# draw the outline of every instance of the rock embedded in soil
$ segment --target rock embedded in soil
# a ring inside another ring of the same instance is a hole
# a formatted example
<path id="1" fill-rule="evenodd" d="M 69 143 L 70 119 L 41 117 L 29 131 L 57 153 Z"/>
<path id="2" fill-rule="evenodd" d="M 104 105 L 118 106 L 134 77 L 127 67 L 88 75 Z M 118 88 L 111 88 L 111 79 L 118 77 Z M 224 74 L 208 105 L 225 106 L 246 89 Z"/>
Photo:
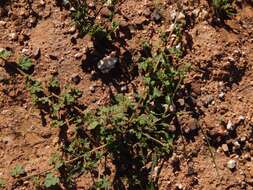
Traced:
<path id="1" fill-rule="evenodd" d="M 80 53 L 77 53 L 73 56 L 77 59 L 78 59 L 82 58 L 83 54 L 84 53 L 78 52 Z"/>
<path id="2" fill-rule="evenodd" d="M 72 82 L 74 82 L 75 84 L 79 84 L 81 80 L 81 78 L 78 74 L 74 74 L 74 76 L 73 74 L 71 78 Z"/>
<path id="3" fill-rule="evenodd" d="M 111 70 L 115 68 L 118 61 L 118 58 L 114 56 L 106 56 L 106 57 L 99 61 L 97 65 L 98 69 L 104 74 L 106 74 L 110 72 Z"/>
<path id="4" fill-rule="evenodd" d="M 151 14 L 150 16 L 151 20 L 156 21 L 154 22 L 159 22 L 160 21 L 162 17 L 159 10 L 157 9 L 155 9 Z"/>
<path id="5" fill-rule="evenodd" d="M 89 88 L 89 89 L 93 94 L 95 91 L 95 85 L 91 85 Z"/>
<path id="6" fill-rule="evenodd" d="M 127 85 L 125 85 L 120 88 L 121 92 L 126 92 L 128 88 L 127 89 Z"/>
<path id="7" fill-rule="evenodd" d="M 227 153 L 228 151 L 229 153 L 229 149 L 227 144 L 222 144 L 222 150 Z"/>
<path id="8" fill-rule="evenodd" d="M 68 31 L 69 34 L 74 34 L 76 30 L 76 26 L 72 26 Z"/>
<path id="9" fill-rule="evenodd" d="M 227 162 L 227 166 L 230 170 L 234 170 L 236 167 L 236 161 L 232 159 Z"/>
<path id="10" fill-rule="evenodd" d="M 36 48 L 34 52 L 33 51 L 33 56 L 35 59 L 39 59 L 41 54 L 40 48 Z"/>
<path id="11" fill-rule="evenodd" d="M 218 99 L 224 100 L 225 94 L 224 92 L 221 92 L 218 97 L 220 98 Z"/>
<path id="12" fill-rule="evenodd" d="M 184 14 L 185 13 L 180 12 L 177 17 L 177 19 L 178 21 L 183 23 L 184 21 L 185 23 L 185 18 L 186 18 Z"/>
<path id="13" fill-rule="evenodd" d="M 149 17 L 151 14 L 151 12 L 149 8 L 145 8 L 143 12 L 142 13 L 144 16 Z"/>
<path id="14" fill-rule="evenodd" d="M 206 107 L 213 102 L 214 99 L 212 95 L 208 95 L 204 100 L 203 102 L 205 107 Z"/>
<path id="15" fill-rule="evenodd" d="M 18 36 L 17 33 L 10 33 L 9 35 L 10 39 L 14 41 L 18 40 Z"/>
<path id="16" fill-rule="evenodd" d="M 230 131 L 234 130 L 234 126 L 232 122 L 229 120 L 226 127 L 228 131 L 229 130 Z"/>

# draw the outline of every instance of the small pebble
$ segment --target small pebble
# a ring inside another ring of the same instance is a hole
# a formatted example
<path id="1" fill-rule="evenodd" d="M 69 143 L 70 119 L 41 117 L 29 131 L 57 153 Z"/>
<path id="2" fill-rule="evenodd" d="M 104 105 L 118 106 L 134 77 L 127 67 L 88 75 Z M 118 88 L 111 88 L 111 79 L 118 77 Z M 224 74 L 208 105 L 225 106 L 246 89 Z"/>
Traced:
<path id="1" fill-rule="evenodd" d="M 95 3 L 94 2 L 90 2 L 89 4 L 88 2 L 88 7 L 92 9 L 96 8 L 95 7 Z"/>
<path id="2" fill-rule="evenodd" d="M 183 189 L 183 185 L 181 184 L 176 184 L 176 190 L 182 190 Z"/>
<path id="3" fill-rule="evenodd" d="M 68 33 L 73 34 L 74 34 L 76 30 L 76 26 L 72 26 L 68 31 Z"/>
<path id="4" fill-rule="evenodd" d="M 78 59 L 82 58 L 83 54 L 84 53 L 78 52 L 80 53 L 77 53 L 73 56 L 77 59 Z"/>
<path id="5" fill-rule="evenodd" d="M 40 5 L 43 6 L 45 5 L 45 1 L 44 0 L 40 0 Z"/>
<path id="6" fill-rule="evenodd" d="M 16 41 L 18 39 L 18 35 L 15 33 L 10 33 L 9 36 L 11 40 Z"/>
<path id="7" fill-rule="evenodd" d="M 155 9 L 152 13 L 150 17 L 152 18 L 150 19 L 156 22 L 160 21 L 161 19 L 161 15 L 158 9 Z"/>
<path id="8" fill-rule="evenodd" d="M 204 101 L 204 104 L 206 107 L 213 102 L 213 96 L 212 95 L 208 95 Z"/>
<path id="9" fill-rule="evenodd" d="M 128 88 L 127 89 L 127 85 L 123 85 L 125 86 L 122 86 L 120 90 L 122 91 L 120 92 L 126 92 Z"/>
<path id="10" fill-rule="evenodd" d="M 227 163 L 227 167 L 232 170 L 236 168 L 236 161 L 231 159 L 231 161 L 230 159 Z"/>
<path id="11" fill-rule="evenodd" d="M 95 91 L 95 85 L 91 85 L 89 88 L 89 89 L 93 94 Z"/>
<path id="12" fill-rule="evenodd" d="M 177 18 L 178 21 L 185 21 L 185 15 L 181 12 L 180 12 Z"/>
<path id="13" fill-rule="evenodd" d="M 34 52 L 33 53 L 33 57 L 36 59 L 40 58 L 41 52 L 40 53 L 40 48 L 36 48 Z"/>
<path id="14" fill-rule="evenodd" d="M 74 74 L 71 78 L 71 79 L 75 84 L 79 84 L 81 80 L 81 78 L 78 74 Z"/>
<path id="15" fill-rule="evenodd" d="M 225 94 L 226 93 L 222 92 L 219 94 L 219 99 L 224 100 Z"/>
<path id="16" fill-rule="evenodd" d="M 241 115 L 239 117 L 239 121 L 241 122 L 245 121 L 245 117 Z"/>
<path id="17" fill-rule="evenodd" d="M 222 148 L 224 152 L 228 152 L 229 150 L 228 145 L 226 144 L 222 144 Z"/>
<path id="18" fill-rule="evenodd" d="M 234 129 L 233 124 L 230 120 L 229 120 L 226 127 L 228 129 L 226 130 L 232 131 Z"/>
<path id="19" fill-rule="evenodd" d="M 240 143 L 237 141 L 236 141 L 233 143 L 236 150 L 240 149 Z"/>
<path id="20" fill-rule="evenodd" d="M 179 101 L 178 102 L 180 106 L 184 106 L 185 104 L 185 100 L 181 98 L 177 100 Z"/>

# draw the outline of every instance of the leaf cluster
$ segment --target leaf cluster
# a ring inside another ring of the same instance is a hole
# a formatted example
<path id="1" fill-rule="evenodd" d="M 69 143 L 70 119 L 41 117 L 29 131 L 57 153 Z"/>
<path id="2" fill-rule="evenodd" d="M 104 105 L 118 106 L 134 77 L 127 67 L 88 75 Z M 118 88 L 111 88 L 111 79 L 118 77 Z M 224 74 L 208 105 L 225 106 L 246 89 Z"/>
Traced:
<path id="1" fill-rule="evenodd" d="M 229 0 L 212 0 L 212 5 L 214 9 L 214 12 L 217 17 L 221 19 L 226 19 L 232 17 L 234 15 L 235 11 L 231 4 L 231 1 Z"/>

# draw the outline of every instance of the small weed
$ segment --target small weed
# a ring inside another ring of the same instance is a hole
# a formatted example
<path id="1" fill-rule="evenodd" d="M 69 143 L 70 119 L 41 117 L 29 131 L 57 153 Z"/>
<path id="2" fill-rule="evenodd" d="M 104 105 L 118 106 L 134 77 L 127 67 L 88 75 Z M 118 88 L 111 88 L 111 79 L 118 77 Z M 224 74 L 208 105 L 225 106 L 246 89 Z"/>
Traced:
<path id="1" fill-rule="evenodd" d="M 24 167 L 22 165 L 18 164 L 11 170 L 11 176 L 14 177 L 18 177 L 25 174 L 26 173 Z"/>
<path id="2" fill-rule="evenodd" d="M 11 56 L 11 52 L 5 49 L 0 49 L 0 58 L 5 60 L 9 58 Z"/>
<path id="3" fill-rule="evenodd" d="M 60 181 L 59 178 L 51 173 L 48 173 L 45 178 L 44 185 L 47 189 L 48 188 L 54 187 L 58 185 L 59 185 Z"/>
<path id="4" fill-rule="evenodd" d="M 226 19 L 232 17 L 234 15 L 235 11 L 232 6 L 230 1 L 228 0 L 212 0 L 212 4 L 214 11 L 215 16 L 221 19 Z"/>
<path id="5" fill-rule="evenodd" d="M 25 56 L 24 56 L 20 58 L 17 63 L 21 70 L 22 69 L 24 71 L 28 71 L 32 68 L 33 64 L 31 59 Z"/>
<path id="6" fill-rule="evenodd" d="M 2 178 L 0 178 L 0 189 L 6 188 L 5 187 L 6 183 L 4 179 Z"/>

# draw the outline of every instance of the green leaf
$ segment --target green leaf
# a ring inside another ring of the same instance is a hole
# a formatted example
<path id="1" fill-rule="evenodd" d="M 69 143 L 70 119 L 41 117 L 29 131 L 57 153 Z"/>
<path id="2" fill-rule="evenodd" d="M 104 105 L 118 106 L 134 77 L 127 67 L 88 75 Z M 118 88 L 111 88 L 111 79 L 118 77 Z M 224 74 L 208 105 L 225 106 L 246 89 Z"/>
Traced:
<path id="1" fill-rule="evenodd" d="M 59 155 L 55 153 L 56 154 L 53 154 L 49 160 L 49 164 L 52 165 L 54 165 L 55 169 L 58 169 L 64 165 L 64 162 L 60 156 L 61 155 Z"/>
<path id="2" fill-rule="evenodd" d="M 48 188 L 53 187 L 59 184 L 60 182 L 59 178 L 51 173 L 48 173 L 46 176 L 44 183 L 45 187 Z"/>
<path id="3" fill-rule="evenodd" d="M 5 59 L 9 58 L 11 56 L 11 52 L 5 49 L 2 49 L 1 47 L 0 52 L 0 58 Z"/>
<path id="4" fill-rule="evenodd" d="M 96 189 L 104 189 L 109 188 L 110 184 L 109 180 L 108 179 L 104 177 L 104 178 L 99 179 L 96 183 L 95 186 L 96 184 Z"/>
<path id="5" fill-rule="evenodd" d="M 99 122 L 98 121 L 94 121 L 90 123 L 88 127 L 88 130 L 91 130 L 96 128 L 99 124 Z"/>
<path id="6" fill-rule="evenodd" d="M 65 122 L 61 120 L 58 120 L 54 119 L 53 121 L 52 119 L 51 126 L 55 128 L 56 128 L 64 126 Z"/>
<path id="7" fill-rule="evenodd" d="M 18 65 L 22 70 L 27 71 L 33 66 L 32 60 L 29 58 L 25 56 L 23 57 L 21 57 L 18 61 Z"/>
<path id="8" fill-rule="evenodd" d="M 5 188 L 6 182 L 3 178 L 0 178 L 0 189 Z"/>
<path id="9" fill-rule="evenodd" d="M 161 92 L 158 88 L 154 87 L 153 92 L 152 98 L 156 98 L 161 97 L 162 93 Z"/>
<path id="10" fill-rule="evenodd" d="M 60 88 L 60 84 L 59 80 L 55 77 L 53 77 L 50 82 L 49 84 L 49 88 L 56 89 Z"/>
<path id="11" fill-rule="evenodd" d="M 14 177 L 20 177 L 18 176 L 22 175 L 26 173 L 24 167 L 22 165 L 18 164 L 11 170 L 11 176 Z"/>

